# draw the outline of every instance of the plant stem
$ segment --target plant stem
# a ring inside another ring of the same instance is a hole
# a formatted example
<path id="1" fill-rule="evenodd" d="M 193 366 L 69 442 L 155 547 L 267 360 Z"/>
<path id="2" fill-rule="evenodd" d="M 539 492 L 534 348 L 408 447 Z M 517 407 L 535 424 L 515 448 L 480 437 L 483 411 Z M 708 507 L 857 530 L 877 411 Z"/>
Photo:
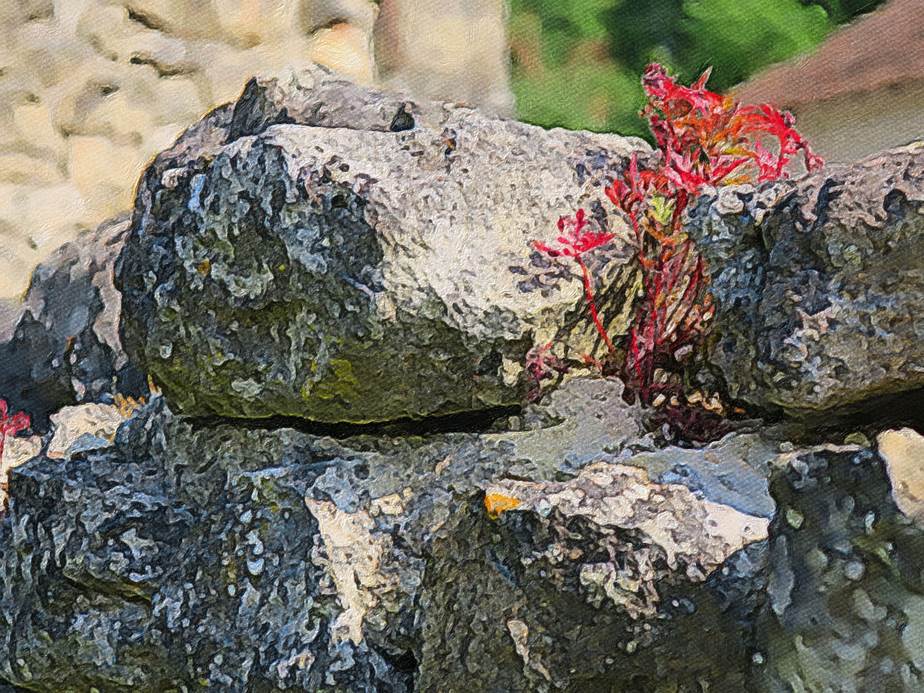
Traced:
<path id="1" fill-rule="evenodd" d="M 599 316 L 595 300 L 592 281 L 588 268 L 580 256 L 576 256 L 575 259 L 582 271 L 583 282 L 590 315 L 594 325 L 598 333 L 601 337 L 609 352 L 612 356 L 616 356 L 616 349 L 609 336 Z"/>

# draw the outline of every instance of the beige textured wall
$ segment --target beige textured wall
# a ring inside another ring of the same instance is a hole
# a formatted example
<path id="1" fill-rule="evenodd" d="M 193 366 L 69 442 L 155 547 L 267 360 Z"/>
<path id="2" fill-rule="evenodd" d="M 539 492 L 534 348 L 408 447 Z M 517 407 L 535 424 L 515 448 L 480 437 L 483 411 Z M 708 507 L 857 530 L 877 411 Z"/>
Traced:
<path id="1" fill-rule="evenodd" d="M 376 7 L 364 0 L 0 0 L 0 298 L 21 294 L 34 265 L 62 243 L 131 205 L 134 184 L 147 161 L 210 108 L 236 97 L 249 76 L 316 61 L 367 83 L 374 77 L 371 40 Z"/>
<path id="2" fill-rule="evenodd" d="M 509 84 L 509 46 L 507 34 L 507 8 L 505 0 L 381 0 L 381 11 L 376 30 L 376 58 L 383 83 L 400 90 L 442 99 L 462 101 L 480 105 L 499 114 L 512 115 L 515 102 Z"/>

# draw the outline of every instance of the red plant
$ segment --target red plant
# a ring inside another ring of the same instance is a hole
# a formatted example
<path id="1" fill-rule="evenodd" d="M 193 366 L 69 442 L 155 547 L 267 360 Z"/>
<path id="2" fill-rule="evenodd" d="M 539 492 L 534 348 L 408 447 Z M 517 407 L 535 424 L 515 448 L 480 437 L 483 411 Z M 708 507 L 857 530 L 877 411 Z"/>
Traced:
<path id="1" fill-rule="evenodd" d="M 29 416 L 23 412 L 19 412 L 10 416 L 7 402 L 0 397 L 0 462 L 2 462 L 3 453 L 7 436 L 14 435 L 28 428 L 31 424 Z"/>
<path id="2" fill-rule="evenodd" d="M 641 79 L 649 102 L 641 113 L 647 118 L 659 151 L 655 166 L 642 168 L 634 154 L 625 173 L 604 191 L 632 231 L 628 241 L 641 272 L 642 293 L 625 339 L 625 357 L 620 369 L 628 390 L 645 404 L 652 405 L 668 386 L 655 381 L 657 368 L 676 369 L 686 355 L 700 345 L 715 308 L 708 290 L 709 277 L 705 262 L 683 229 L 685 214 L 692 200 L 708 189 L 721 185 L 769 181 L 787 177 L 786 165 L 801 153 L 808 171 L 823 165 L 794 127 L 793 116 L 767 105 L 751 106 L 738 104 L 731 98 L 707 90 L 708 70 L 689 87 L 677 83 L 661 65 L 651 64 Z M 599 229 L 590 231 L 583 209 L 572 219 L 559 220 L 559 249 L 537 242 L 533 247 L 553 257 L 572 257 L 580 267 L 591 318 L 613 361 L 618 352 L 598 315 L 594 299 L 593 280 L 581 255 L 610 242 L 617 235 Z"/>
<path id="3" fill-rule="evenodd" d="M 536 240 L 533 244 L 536 249 L 552 257 L 572 257 L 581 269 L 586 298 L 593 323 L 611 354 L 615 354 L 616 350 L 599 316 L 595 299 L 593 281 L 589 270 L 582 257 L 583 254 L 605 245 L 615 238 L 615 234 L 597 231 L 587 231 L 588 220 L 583 209 L 578 209 L 574 218 L 561 217 L 558 222 L 558 229 L 561 235 L 557 237 L 558 249 Z"/>

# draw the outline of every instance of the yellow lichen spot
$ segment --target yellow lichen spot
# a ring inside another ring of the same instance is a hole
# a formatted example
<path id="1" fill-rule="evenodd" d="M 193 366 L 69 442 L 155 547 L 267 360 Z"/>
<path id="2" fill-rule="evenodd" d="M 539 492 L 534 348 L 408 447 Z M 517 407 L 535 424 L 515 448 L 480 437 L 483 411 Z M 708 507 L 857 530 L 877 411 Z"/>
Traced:
<path id="1" fill-rule="evenodd" d="M 207 257 L 200 262 L 196 266 L 196 271 L 203 277 L 209 276 L 211 265 L 210 261 Z"/>
<path id="2" fill-rule="evenodd" d="M 502 513 L 516 508 L 521 505 L 521 501 L 515 498 L 498 493 L 486 493 L 484 503 L 488 516 L 493 519 L 498 519 Z"/>
<path id="3" fill-rule="evenodd" d="M 283 263 L 277 266 L 277 271 L 280 272 L 284 272 L 287 270 L 287 266 Z"/>
<path id="4" fill-rule="evenodd" d="M 347 398 L 359 388 L 359 381 L 353 371 L 353 366 L 350 361 L 343 359 L 331 359 L 328 364 L 331 372 L 329 376 L 320 382 L 316 383 L 311 394 L 319 399 L 330 400 L 337 398 Z"/>
<path id="5" fill-rule="evenodd" d="M 114 403 L 117 408 L 119 415 L 124 419 L 130 419 L 138 409 L 145 404 L 145 397 L 136 398 L 118 393 L 114 397 Z"/>

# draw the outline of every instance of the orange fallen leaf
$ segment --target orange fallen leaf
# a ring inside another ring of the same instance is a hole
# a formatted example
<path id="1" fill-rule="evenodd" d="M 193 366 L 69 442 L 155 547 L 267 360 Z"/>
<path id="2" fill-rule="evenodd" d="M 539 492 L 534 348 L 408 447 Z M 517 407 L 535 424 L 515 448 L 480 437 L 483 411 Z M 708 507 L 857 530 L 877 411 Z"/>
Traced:
<path id="1" fill-rule="evenodd" d="M 120 415 L 123 419 L 128 419 L 142 406 L 147 402 L 144 397 L 135 398 L 130 396 L 126 396 L 121 393 L 117 393 L 114 397 L 114 403 L 117 408 Z"/>
<path id="2" fill-rule="evenodd" d="M 498 519 L 501 514 L 505 512 L 516 508 L 521 505 L 521 501 L 515 498 L 498 493 L 486 493 L 484 501 L 485 507 L 489 517 L 493 519 Z"/>

